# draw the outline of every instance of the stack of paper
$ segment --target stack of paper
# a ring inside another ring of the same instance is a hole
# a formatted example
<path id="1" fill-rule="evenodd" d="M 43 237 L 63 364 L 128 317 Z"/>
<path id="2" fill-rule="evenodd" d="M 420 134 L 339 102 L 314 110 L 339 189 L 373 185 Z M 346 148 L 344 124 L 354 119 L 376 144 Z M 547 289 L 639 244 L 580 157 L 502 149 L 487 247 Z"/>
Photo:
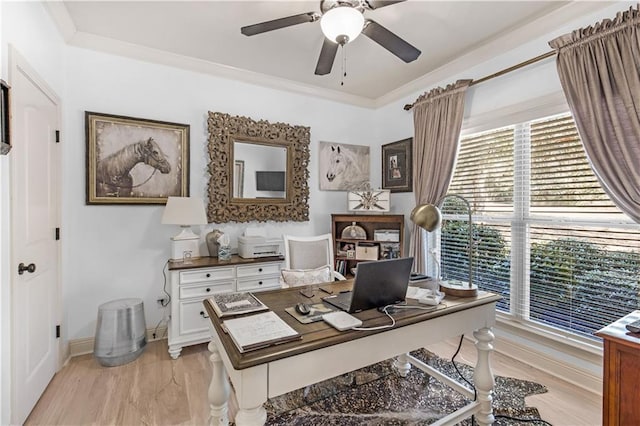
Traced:
<path id="1" fill-rule="evenodd" d="M 223 328 L 227 331 L 241 353 L 244 352 L 303 338 L 300 334 L 291 327 L 273 311 L 262 313 L 248 316 L 226 320 L 223 324 Z"/>

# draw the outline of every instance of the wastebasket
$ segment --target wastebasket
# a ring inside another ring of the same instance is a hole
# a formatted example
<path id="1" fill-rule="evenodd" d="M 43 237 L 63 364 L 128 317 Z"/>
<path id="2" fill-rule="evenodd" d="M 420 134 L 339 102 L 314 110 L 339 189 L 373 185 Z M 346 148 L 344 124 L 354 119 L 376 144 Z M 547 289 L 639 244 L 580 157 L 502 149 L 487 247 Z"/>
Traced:
<path id="1" fill-rule="evenodd" d="M 109 301 L 99 306 L 94 345 L 94 355 L 101 365 L 110 367 L 125 364 L 134 360 L 142 353 L 146 345 L 146 326 L 143 303 L 142 299 L 132 298 Z"/>

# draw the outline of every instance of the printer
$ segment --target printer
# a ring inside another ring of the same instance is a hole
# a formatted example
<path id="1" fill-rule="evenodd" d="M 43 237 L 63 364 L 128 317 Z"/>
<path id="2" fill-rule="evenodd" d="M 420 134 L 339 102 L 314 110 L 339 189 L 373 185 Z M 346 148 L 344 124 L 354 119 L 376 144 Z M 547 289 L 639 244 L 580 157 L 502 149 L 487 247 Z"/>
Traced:
<path id="1" fill-rule="evenodd" d="M 238 253 L 241 258 L 255 258 L 275 256 L 284 256 L 284 246 L 282 238 L 278 238 L 268 237 L 255 228 L 247 228 L 244 233 L 244 235 L 238 237 Z"/>

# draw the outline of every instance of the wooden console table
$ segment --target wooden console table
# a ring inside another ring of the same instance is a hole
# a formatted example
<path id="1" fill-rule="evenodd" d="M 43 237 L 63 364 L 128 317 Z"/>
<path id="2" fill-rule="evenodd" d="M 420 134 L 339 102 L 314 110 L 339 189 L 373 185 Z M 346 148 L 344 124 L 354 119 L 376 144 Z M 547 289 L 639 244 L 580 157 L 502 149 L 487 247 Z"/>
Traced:
<path id="1" fill-rule="evenodd" d="M 220 320 L 206 300 L 204 304 L 209 314 L 212 337 L 209 347 L 213 369 L 211 382 L 208 394 L 210 403 L 210 425 L 229 424 L 227 404 L 230 392 L 229 378 L 233 384 L 239 407 L 234 423 L 239 426 L 265 424 L 266 412 L 263 406 L 267 399 L 397 356 L 394 366 L 402 376 L 406 376 L 412 365 L 445 382 L 472 400 L 473 392 L 407 353 L 447 338 L 471 332 L 475 335 L 478 358 L 474 373 L 477 399 L 461 409 L 438 421 L 436 425 L 452 425 L 473 414 L 479 424 L 493 424 L 492 397 L 494 381 L 489 362 L 493 339 L 492 328 L 495 322 L 495 305 L 501 296 L 482 291 L 474 298 L 447 298 L 437 311 L 428 312 L 420 310 L 403 309 L 393 314 L 397 325 L 390 329 L 362 331 L 351 330 L 339 332 L 322 321 L 303 325 L 284 311 L 299 302 L 318 303 L 325 294 L 316 290 L 313 300 L 302 297 L 298 287 L 259 293 L 258 298 L 303 336 L 301 340 L 277 345 L 240 354 L 230 337 L 223 331 Z M 373 309 L 354 314 L 363 321 L 363 327 L 372 327 L 389 324 L 389 317 Z M 323 285 L 332 288 L 333 292 L 351 289 L 352 279 Z"/>
<path id="2" fill-rule="evenodd" d="M 632 333 L 626 330 L 625 325 L 634 321 L 640 319 L 640 310 L 631 313 L 595 333 L 604 340 L 603 374 L 603 425 L 640 425 L 640 396 L 638 392 L 640 381 L 640 335 Z"/>

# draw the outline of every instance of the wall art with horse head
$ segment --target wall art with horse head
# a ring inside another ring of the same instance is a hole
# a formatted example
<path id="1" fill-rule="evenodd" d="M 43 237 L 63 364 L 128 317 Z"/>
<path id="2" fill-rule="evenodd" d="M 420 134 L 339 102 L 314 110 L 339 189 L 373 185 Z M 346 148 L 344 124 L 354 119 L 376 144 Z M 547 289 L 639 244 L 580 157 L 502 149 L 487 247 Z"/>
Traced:
<path id="1" fill-rule="evenodd" d="M 359 145 L 354 145 L 326 142 L 319 142 L 319 159 L 320 181 L 320 190 L 341 190 L 345 191 L 354 190 L 361 190 L 368 186 L 370 179 L 370 151 L 369 146 Z"/>
<path id="2" fill-rule="evenodd" d="M 87 204 L 166 204 L 167 196 L 189 196 L 189 125 L 91 112 L 86 111 L 85 116 L 87 151 Z"/>

